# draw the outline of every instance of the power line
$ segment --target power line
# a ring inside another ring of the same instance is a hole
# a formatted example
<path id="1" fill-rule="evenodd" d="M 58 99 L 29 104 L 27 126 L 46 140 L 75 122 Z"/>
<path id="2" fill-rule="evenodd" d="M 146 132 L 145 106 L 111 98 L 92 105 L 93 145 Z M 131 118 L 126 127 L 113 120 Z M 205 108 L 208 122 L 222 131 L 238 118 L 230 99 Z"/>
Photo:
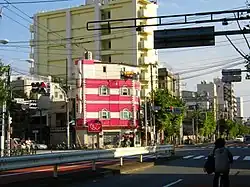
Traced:
<path id="1" fill-rule="evenodd" d="M 68 2 L 73 0 L 40 0 L 38 1 L 26 1 L 12 2 L 12 4 L 31 4 L 46 3 L 51 3 L 64 2 Z M 10 3 L 8 3 L 0 2 L 0 5 L 6 5 Z"/>

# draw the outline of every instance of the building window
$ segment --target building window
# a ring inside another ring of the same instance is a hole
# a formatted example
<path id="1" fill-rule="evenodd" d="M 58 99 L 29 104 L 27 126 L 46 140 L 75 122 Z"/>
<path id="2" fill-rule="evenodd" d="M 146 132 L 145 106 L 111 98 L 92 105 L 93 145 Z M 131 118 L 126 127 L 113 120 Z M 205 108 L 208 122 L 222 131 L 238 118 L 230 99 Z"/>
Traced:
<path id="1" fill-rule="evenodd" d="M 100 91 L 100 95 L 109 95 L 109 88 L 106 86 L 101 86 Z"/>
<path id="2" fill-rule="evenodd" d="M 126 96 L 130 95 L 130 90 L 128 88 L 124 87 L 122 88 L 121 89 L 121 95 Z"/>
<path id="3" fill-rule="evenodd" d="M 103 66 L 103 71 L 105 74 L 107 69 L 106 66 Z"/>
<path id="4" fill-rule="evenodd" d="M 58 92 L 55 92 L 55 98 L 58 98 Z"/>
<path id="5" fill-rule="evenodd" d="M 121 111 L 121 119 L 128 120 L 130 120 L 132 117 L 132 113 L 127 109 L 123 109 L 125 110 Z"/>
<path id="6" fill-rule="evenodd" d="M 111 62 L 111 56 L 109 56 L 109 62 Z"/>
<path id="7" fill-rule="evenodd" d="M 100 119 L 110 119 L 110 112 L 108 110 L 104 109 L 101 111 L 100 112 L 100 116 L 99 114 Z"/>
<path id="8" fill-rule="evenodd" d="M 60 99 L 63 99 L 63 95 L 60 94 L 59 98 L 60 96 Z"/>
<path id="9" fill-rule="evenodd" d="M 108 49 L 111 49 L 111 41 L 109 41 L 108 44 Z"/>

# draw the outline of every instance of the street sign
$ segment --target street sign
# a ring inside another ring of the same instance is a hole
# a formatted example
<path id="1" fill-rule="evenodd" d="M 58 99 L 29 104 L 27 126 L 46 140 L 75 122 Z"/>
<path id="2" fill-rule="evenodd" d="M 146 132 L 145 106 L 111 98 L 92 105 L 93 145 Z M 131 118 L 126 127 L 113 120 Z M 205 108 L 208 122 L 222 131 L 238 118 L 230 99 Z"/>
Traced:
<path id="1" fill-rule="evenodd" d="M 232 82 L 241 82 L 242 81 L 242 77 L 240 76 L 223 76 L 222 78 L 222 82 L 228 83 L 227 82 L 229 83 Z"/>
<path id="2" fill-rule="evenodd" d="M 241 75 L 242 70 L 240 69 L 223 69 L 222 71 L 222 75 L 228 76 L 231 75 Z"/>
<path id="3" fill-rule="evenodd" d="M 154 31 L 154 49 L 174 48 L 187 47 L 206 46 L 210 46 L 215 45 L 214 26 L 210 26 L 208 27 L 196 27 L 192 28 L 172 29 L 158 30 Z"/>

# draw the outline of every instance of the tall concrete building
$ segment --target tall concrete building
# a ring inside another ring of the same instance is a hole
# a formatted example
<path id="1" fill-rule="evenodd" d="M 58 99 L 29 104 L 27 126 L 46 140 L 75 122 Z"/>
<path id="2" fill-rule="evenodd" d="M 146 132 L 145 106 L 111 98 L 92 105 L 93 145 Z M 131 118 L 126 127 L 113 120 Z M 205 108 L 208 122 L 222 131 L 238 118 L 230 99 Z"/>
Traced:
<path id="1" fill-rule="evenodd" d="M 236 97 L 237 105 L 237 117 L 242 118 L 244 117 L 243 100 L 243 98 L 241 97 Z"/>
<path id="2" fill-rule="evenodd" d="M 150 80 L 151 76 L 150 66 L 153 66 L 152 74 L 154 83 L 153 84 L 154 88 L 158 86 L 157 77 L 158 72 L 157 70 L 158 56 L 156 51 L 153 46 L 153 32 L 156 27 L 145 27 L 138 31 L 134 28 L 110 30 L 109 29 L 92 31 L 87 30 L 86 25 L 88 21 L 116 19 L 136 17 L 137 18 L 142 18 L 150 16 L 157 16 L 157 5 L 156 1 L 144 0 L 86 0 L 85 4 L 76 7 L 50 11 L 46 11 L 35 14 L 33 18 L 35 23 L 30 26 L 30 29 L 32 38 L 30 42 L 31 50 L 30 56 L 35 62 L 30 71 L 42 75 L 48 75 L 65 77 L 67 63 L 67 72 L 69 80 L 74 79 L 74 60 L 82 58 L 86 51 L 91 51 L 93 54 L 93 59 L 100 60 L 104 62 L 125 63 L 141 67 L 140 80 L 142 87 L 141 94 L 142 98 L 146 96 L 150 92 L 151 88 Z M 95 27 L 100 27 L 107 28 L 108 24 L 96 24 Z M 155 22 L 158 20 L 146 20 L 141 22 L 142 25 L 146 22 Z M 116 26 L 127 24 L 121 21 L 116 23 Z"/>
<path id="3" fill-rule="evenodd" d="M 237 117 L 237 104 L 235 95 L 234 91 L 234 87 L 233 84 L 225 83 L 219 78 L 214 79 L 214 81 L 216 85 L 217 91 L 218 107 L 217 114 L 218 112 L 218 117 L 221 119 L 235 119 L 233 118 Z"/>
<path id="4" fill-rule="evenodd" d="M 206 96 L 207 97 L 209 102 L 210 102 L 209 107 L 210 105 L 210 110 L 213 110 L 215 114 L 215 119 L 217 119 L 218 102 L 217 97 L 217 89 L 216 85 L 212 82 L 207 83 L 206 81 L 203 81 L 199 84 L 197 84 L 197 91 L 198 95 L 202 97 Z"/>

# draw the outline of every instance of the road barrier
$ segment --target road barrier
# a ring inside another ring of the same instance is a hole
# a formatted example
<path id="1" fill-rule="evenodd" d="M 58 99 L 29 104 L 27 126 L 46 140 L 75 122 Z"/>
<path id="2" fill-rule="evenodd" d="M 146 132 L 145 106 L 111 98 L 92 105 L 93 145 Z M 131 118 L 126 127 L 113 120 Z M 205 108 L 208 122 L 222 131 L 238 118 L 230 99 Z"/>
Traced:
<path id="1" fill-rule="evenodd" d="M 0 172 L 3 171 L 36 167 L 43 166 L 50 166 L 48 165 L 54 166 L 54 177 L 57 177 L 58 169 L 58 165 L 69 163 L 79 162 L 84 161 L 92 161 L 92 170 L 96 169 L 95 161 L 102 159 L 106 159 L 119 158 L 121 167 L 123 164 L 123 158 L 125 157 L 138 155 L 140 159 L 140 162 L 143 162 L 143 155 L 150 154 L 155 154 L 157 160 L 158 155 L 163 155 L 166 157 L 172 156 L 175 152 L 174 145 L 160 145 L 158 146 L 138 147 L 120 148 L 105 150 L 78 151 L 74 152 L 56 153 L 47 154 L 33 155 L 26 156 L 10 157 L 4 157 L 0 158 Z"/>

